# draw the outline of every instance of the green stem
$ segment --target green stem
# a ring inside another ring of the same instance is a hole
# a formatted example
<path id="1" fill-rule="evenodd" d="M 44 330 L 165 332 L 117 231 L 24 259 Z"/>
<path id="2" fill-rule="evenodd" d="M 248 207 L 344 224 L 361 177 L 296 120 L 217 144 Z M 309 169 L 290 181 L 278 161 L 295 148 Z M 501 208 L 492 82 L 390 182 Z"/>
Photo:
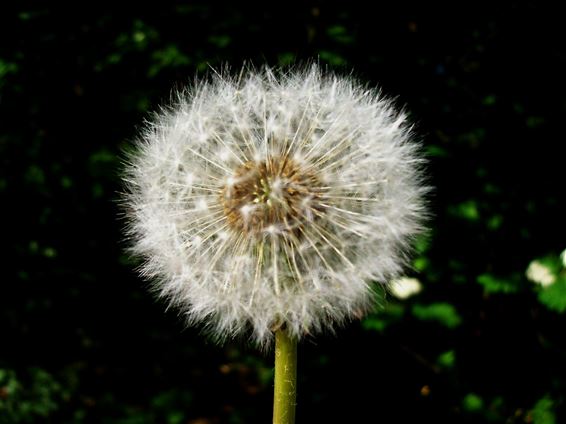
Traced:
<path id="1" fill-rule="evenodd" d="M 296 391 L 297 346 L 297 339 L 290 337 L 285 329 L 278 329 L 275 334 L 275 378 L 274 401 L 273 424 L 295 424 Z"/>

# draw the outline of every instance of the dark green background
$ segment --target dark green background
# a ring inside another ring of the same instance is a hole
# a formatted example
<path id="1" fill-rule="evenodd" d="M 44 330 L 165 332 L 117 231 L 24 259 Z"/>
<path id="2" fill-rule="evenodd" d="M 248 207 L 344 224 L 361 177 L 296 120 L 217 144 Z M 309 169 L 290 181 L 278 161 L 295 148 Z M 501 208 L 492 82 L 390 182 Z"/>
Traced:
<path id="1" fill-rule="evenodd" d="M 172 3 L 161 1 L 149 6 L 76 2 L 64 8 L 42 2 L 0 7 L 0 261 L 0 423 L 193 423 L 268 423 L 271 418 L 272 386 L 271 355 L 235 343 L 217 347 L 152 298 L 134 271 L 135 262 L 124 255 L 119 214 L 120 154 L 152 111 L 169 98 L 171 87 L 183 87 L 211 66 L 240 66 L 243 61 L 283 65 L 315 58 L 340 72 L 351 72 L 393 96 L 410 112 L 428 154 L 433 218 L 429 240 L 420 240 L 411 276 L 421 279 L 424 291 L 402 302 L 390 296 L 380 312 L 333 335 L 307 339 L 300 345 L 298 422 L 455 423 L 556 423 L 565 421 L 566 373 L 566 275 L 558 256 L 565 248 L 565 155 L 558 149 L 564 145 L 566 52 L 563 13 L 539 2 L 454 3 L 451 7 L 402 2 L 371 9 L 369 3 L 344 2 L 339 7 L 323 2 L 210 5 L 206 2 Z M 544 288 L 525 278 L 526 267 L 537 258 L 557 276 L 554 285 Z"/>

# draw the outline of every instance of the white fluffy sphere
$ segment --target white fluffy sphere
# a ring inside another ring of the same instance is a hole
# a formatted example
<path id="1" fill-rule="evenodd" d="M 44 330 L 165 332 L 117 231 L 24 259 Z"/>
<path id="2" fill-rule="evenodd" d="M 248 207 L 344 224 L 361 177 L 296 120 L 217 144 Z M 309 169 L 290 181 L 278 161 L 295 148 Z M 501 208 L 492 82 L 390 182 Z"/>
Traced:
<path id="1" fill-rule="evenodd" d="M 273 330 L 284 325 L 294 337 L 316 333 L 368 312 L 375 301 L 373 283 L 385 283 L 401 273 L 414 236 L 420 232 L 425 207 L 418 145 L 412 141 L 406 118 L 378 93 L 347 78 L 323 73 L 314 65 L 307 70 L 275 71 L 270 69 L 242 71 L 236 78 L 218 74 L 179 94 L 175 105 L 159 113 L 146 127 L 131 156 L 126 174 L 128 221 L 133 250 L 144 258 L 143 275 L 152 280 L 156 291 L 181 310 L 190 324 L 201 324 L 217 340 L 245 334 L 263 346 L 271 341 Z"/>

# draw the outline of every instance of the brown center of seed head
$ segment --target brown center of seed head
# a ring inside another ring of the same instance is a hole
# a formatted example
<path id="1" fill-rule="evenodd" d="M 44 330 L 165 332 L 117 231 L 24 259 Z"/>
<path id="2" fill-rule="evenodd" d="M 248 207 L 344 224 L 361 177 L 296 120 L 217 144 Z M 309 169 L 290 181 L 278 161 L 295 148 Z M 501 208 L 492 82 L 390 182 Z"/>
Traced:
<path id="1" fill-rule="evenodd" d="M 322 190 L 320 180 L 314 173 L 289 158 L 277 157 L 271 157 L 262 162 L 249 161 L 238 167 L 222 191 L 221 200 L 228 223 L 233 230 L 253 236 L 260 236 L 267 231 L 294 233 L 298 237 L 304 224 L 316 218 L 320 213 L 319 198 Z"/>

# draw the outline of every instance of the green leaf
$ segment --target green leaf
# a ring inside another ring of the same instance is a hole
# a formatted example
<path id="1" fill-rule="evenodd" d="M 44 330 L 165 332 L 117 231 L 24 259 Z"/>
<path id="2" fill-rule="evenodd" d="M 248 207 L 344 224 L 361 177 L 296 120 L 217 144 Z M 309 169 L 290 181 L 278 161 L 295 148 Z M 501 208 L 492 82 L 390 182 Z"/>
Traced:
<path id="1" fill-rule="evenodd" d="M 105 148 L 101 148 L 90 155 L 89 160 L 89 164 L 92 166 L 97 166 L 101 164 L 113 163 L 117 161 L 117 156 L 109 150 Z"/>
<path id="2" fill-rule="evenodd" d="M 347 29 L 343 26 L 339 25 L 335 25 L 328 28 L 327 33 L 329 37 L 339 43 L 344 44 L 350 44 L 354 41 L 354 37 L 348 34 Z"/>
<path id="3" fill-rule="evenodd" d="M 533 129 L 537 128 L 541 126 L 545 123 L 545 118 L 540 116 L 528 116 L 526 120 L 526 126 L 531 129 Z"/>
<path id="4" fill-rule="evenodd" d="M 208 41 L 216 47 L 219 48 L 224 48 L 228 46 L 231 42 L 231 37 L 228 35 L 213 35 L 208 38 Z"/>
<path id="5" fill-rule="evenodd" d="M 518 291 L 520 287 L 520 280 L 516 274 L 507 278 L 499 278 L 487 273 L 481 275 L 476 278 L 477 282 L 483 286 L 486 293 L 514 293 Z"/>
<path id="6" fill-rule="evenodd" d="M 421 320 L 430 321 L 435 321 L 449 328 L 455 328 L 461 324 L 462 320 L 454 306 L 448 303 L 433 303 L 429 305 L 417 305 L 413 306 L 412 312 L 415 317 Z"/>
<path id="7" fill-rule="evenodd" d="M 440 146 L 436 145 L 431 145 L 427 146 L 426 151 L 427 155 L 431 157 L 442 157 L 440 158 L 448 157 L 449 155 L 448 151 L 444 148 Z"/>
<path id="8" fill-rule="evenodd" d="M 547 255 L 547 256 L 540 258 L 536 260 L 541 263 L 543 265 L 549 268 L 550 272 L 554 274 L 558 274 L 560 272 L 563 267 L 563 265 L 559 256 L 557 255 Z"/>
<path id="9" fill-rule="evenodd" d="M 71 188 L 73 184 L 73 182 L 71 178 L 67 176 L 62 176 L 60 182 L 61 186 L 66 189 Z"/>
<path id="10" fill-rule="evenodd" d="M 367 330 L 371 330 L 379 332 L 383 332 L 386 328 L 388 324 L 386 320 L 380 318 L 375 316 L 371 317 L 369 317 L 365 318 L 362 322 L 362 327 Z"/>
<path id="11" fill-rule="evenodd" d="M 5 61 L 1 59 L 0 60 L 0 83 L 2 79 L 2 78 L 7 75 L 11 73 L 16 73 L 18 70 L 18 66 L 14 63 Z"/>
<path id="12" fill-rule="evenodd" d="M 404 313 L 405 309 L 403 305 L 392 303 L 390 303 L 385 306 L 383 310 L 378 313 L 372 314 L 367 317 L 362 321 L 362 325 L 364 329 L 382 332 L 391 324 L 400 320 Z"/>
<path id="13" fill-rule="evenodd" d="M 470 221 L 479 221 L 480 215 L 476 201 L 472 200 L 469 200 L 449 207 L 449 211 L 452 215 L 465 220 Z"/>
<path id="14" fill-rule="evenodd" d="M 320 60 L 334 66 L 341 66 L 346 64 L 347 62 L 345 58 L 338 54 L 334 52 L 326 50 L 322 50 L 319 53 Z"/>
<path id="15" fill-rule="evenodd" d="M 416 244 L 414 244 L 416 252 L 417 252 L 421 254 L 425 253 L 429 250 L 430 246 L 430 237 L 427 235 L 421 235 L 416 238 L 415 243 Z"/>
<path id="16" fill-rule="evenodd" d="M 439 355 L 437 359 L 437 363 L 441 366 L 447 368 L 451 368 L 454 366 L 456 357 L 455 352 L 454 350 L 449 350 Z"/>
<path id="17" fill-rule="evenodd" d="M 163 70 L 166 69 L 183 67 L 189 65 L 191 62 L 190 58 L 180 50 L 178 46 L 173 44 L 170 44 L 161 49 L 154 51 L 152 55 L 152 59 L 153 63 L 148 71 L 148 77 L 154 77 Z"/>
<path id="18" fill-rule="evenodd" d="M 463 408 L 467 411 L 472 412 L 476 412 L 482 409 L 484 404 L 482 398 L 476 394 L 474 393 L 468 393 L 464 398 L 462 402 Z"/>
<path id="19" fill-rule="evenodd" d="M 413 264 L 413 266 L 417 271 L 422 272 L 428 267 L 430 262 L 429 261 L 427 257 L 421 256 L 423 257 L 418 257 L 414 259 Z"/>
<path id="20" fill-rule="evenodd" d="M 483 99 L 482 103 L 487 106 L 491 106 L 495 104 L 497 99 L 495 95 L 488 95 Z"/>
<path id="21" fill-rule="evenodd" d="M 554 283 L 548 286 L 541 289 L 538 295 L 539 301 L 543 304 L 549 309 L 557 312 L 562 313 L 566 312 L 566 276 L 560 275 Z"/>
<path id="22" fill-rule="evenodd" d="M 296 59 L 296 57 L 294 53 L 289 52 L 285 52 L 278 55 L 278 63 L 283 66 L 292 64 Z"/>
<path id="23" fill-rule="evenodd" d="M 40 167 L 36 165 L 30 165 L 27 170 L 25 176 L 26 181 L 31 184 L 40 186 L 45 184 L 46 178 L 44 171 Z"/>
<path id="24" fill-rule="evenodd" d="M 494 215 L 488 219 L 487 224 L 488 229 L 494 231 L 500 228 L 503 222 L 503 218 L 501 215 L 497 214 L 495 215 Z"/>
<path id="25" fill-rule="evenodd" d="M 548 397 L 544 397 L 535 404 L 533 409 L 530 413 L 532 420 L 532 424 L 556 424 L 556 419 L 555 414 L 553 408 L 554 405 L 552 400 Z"/>

